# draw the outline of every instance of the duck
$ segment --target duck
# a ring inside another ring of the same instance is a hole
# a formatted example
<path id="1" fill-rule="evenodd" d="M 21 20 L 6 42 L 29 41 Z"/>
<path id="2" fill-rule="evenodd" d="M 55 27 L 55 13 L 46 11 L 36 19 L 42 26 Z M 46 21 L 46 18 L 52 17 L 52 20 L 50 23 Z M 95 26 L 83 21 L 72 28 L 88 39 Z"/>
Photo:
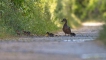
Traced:
<path id="1" fill-rule="evenodd" d="M 67 19 L 65 18 L 60 22 L 65 22 L 62 29 L 65 34 L 66 36 L 66 34 L 70 34 L 71 36 L 71 30 L 69 26 L 67 24 Z"/>
<path id="2" fill-rule="evenodd" d="M 23 34 L 29 36 L 31 34 L 30 31 L 23 31 Z"/>
<path id="3" fill-rule="evenodd" d="M 46 35 L 50 37 L 54 37 L 54 34 L 49 32 L 46 32 Z"/>

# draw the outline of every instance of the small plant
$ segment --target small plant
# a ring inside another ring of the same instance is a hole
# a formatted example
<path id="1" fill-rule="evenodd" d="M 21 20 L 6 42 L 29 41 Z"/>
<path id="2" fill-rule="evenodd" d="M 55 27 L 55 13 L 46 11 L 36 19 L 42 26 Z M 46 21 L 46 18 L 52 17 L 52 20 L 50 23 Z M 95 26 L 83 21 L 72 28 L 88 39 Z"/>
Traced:
<path id="1" fill-rule="evenodd" d="M 100 31 L 100 34 L 98 38 L 99 40 L 104 42 L 105 45 L 106 43 L 106 24 L 104 25 L 103 26 L 103 30 Z"/>

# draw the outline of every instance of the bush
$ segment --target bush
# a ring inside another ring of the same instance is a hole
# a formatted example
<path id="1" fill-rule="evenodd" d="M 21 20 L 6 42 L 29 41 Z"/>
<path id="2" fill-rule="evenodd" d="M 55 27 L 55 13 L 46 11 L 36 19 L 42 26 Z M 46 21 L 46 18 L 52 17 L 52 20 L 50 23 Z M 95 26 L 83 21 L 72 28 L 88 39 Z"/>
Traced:
<path id="1" fill-rule="evenodd" d="M 99 37 L 98 37 L 100 41 L 104 42 L 106 45 L 106 24 L 104 25 L 103 26 L 103 30 L 100 31 L 100 33 Z"/>
<path id="2" fill-rule="evenodd" d="M 16 31 L 19 30 L 17 31 L 22 31 L 24 30 L 29 31 L 34 34 L 41 35 L 43 35 L 48 31 L 52 32 L 57 30 L 58 28 L 56 24 L 52 21 L 54 19 L 51 19 L 51 14 L 49 10 L 49 6 L 47 6 L 46 1 L 44 2 L 41 0 L 37 1 L 33 0 L 34 1 L 30 0 L 32 1 L 28 0 L 17 0 L 19 1 L 15 0 L 3 0 L 2 2 L 1 0 L 0 6 L 1 10 L 0 8 L 0 24 L 1 22 L 0 27 L 1 29 L 0 34 L 1 32 L 0 36 L 2 37 L 6 35 L 16 35 Z"/>

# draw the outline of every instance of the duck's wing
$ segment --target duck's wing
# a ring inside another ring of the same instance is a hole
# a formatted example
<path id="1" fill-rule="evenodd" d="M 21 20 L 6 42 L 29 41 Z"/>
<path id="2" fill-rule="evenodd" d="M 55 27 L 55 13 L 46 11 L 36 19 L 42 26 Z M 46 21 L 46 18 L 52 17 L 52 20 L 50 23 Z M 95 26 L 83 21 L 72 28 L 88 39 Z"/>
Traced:
<path id="1" fill-rule="evenodd" d="M 71 33 L 71 30 L 69 26 L 65 26 L 66 27 L 62 30 L 66 33 L 69 34 Z"/>
<path id="2" fill-rule="evenodd" d="M 65 26 L 67 27 L 65 28 L 70 30 L 70 27 L 69 26 Z"/>
<path id="3" fill-rule="evenodd" d="M 67 31 L 71 32 L 71 30 L 69 26 L 67 27 Z"/>

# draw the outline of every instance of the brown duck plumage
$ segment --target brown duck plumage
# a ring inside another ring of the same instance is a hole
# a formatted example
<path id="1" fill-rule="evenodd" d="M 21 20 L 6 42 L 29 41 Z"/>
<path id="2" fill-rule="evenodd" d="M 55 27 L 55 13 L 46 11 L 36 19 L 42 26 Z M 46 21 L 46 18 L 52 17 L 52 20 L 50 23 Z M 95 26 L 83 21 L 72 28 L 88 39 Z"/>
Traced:
<path id="1" fill-rule="evenodd" d="M 16 29 L 16 34 L 19 35 L 21 35 L 21 32 L 17 30 Z"/>
<path id="2" fill-rule="evenodd" d="M 29 36 L 31 33 L 28 31 L 23 31 L 23 34 Z"/>
<path id="3" fill-rule="evenodd" d="M 67 24 L 67 20 L 65 18 L 61 21 L 64 22 L 65 22 L 63 26 L 63 32 L 66 34 L 64 35 L 68 34 L 71 34 L 71 30 L 69 26 Z"/>

